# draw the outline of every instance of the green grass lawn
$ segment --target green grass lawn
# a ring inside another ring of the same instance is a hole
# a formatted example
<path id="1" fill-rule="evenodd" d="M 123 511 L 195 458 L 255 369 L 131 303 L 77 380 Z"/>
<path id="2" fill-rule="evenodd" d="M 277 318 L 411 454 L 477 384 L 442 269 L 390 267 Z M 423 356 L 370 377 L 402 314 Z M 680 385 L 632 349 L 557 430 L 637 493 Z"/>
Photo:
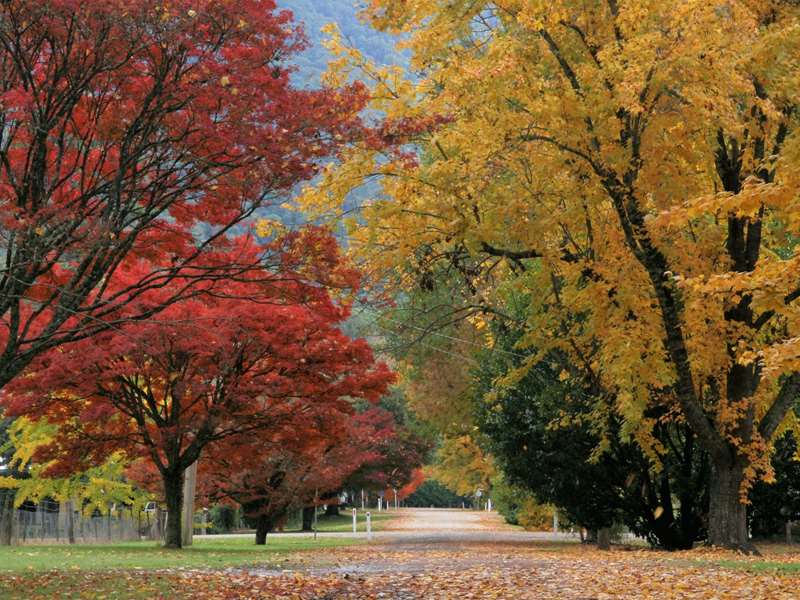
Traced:
<path id="1" fill-rule="evenodd" d="M 700 564 L 715 564 L 726 568 L 756 572 L 797 573 L 800 569 L 800 563 L 778 562 L 768 560 L 758 561 L 760 562 L 750 562 L 731 560 L 722 560 L 714 562 L 704 561 Z"/>
<path id="2" fill-rule="evenodd" d="M 255 546 L 253 538 L 214 538 L 196 539 L 194 545 L 181 551 L 165 550 L 157 542 L 133 542 L 102 545 L 35 545 L 0 547 L 0 574 L 52 570 L 85 570 L 136 569 L 146 570 L 180 568 L 218 568 L 255 565 L 280 566 L 291 559 L 292 552 L 328 548 L 363 543 L 365 539 L 355 538 L 331 538 L 321 537 L 315 540 L 307 536 L 281 537 L 268 536 L 267 545 L 259 547 Z M 352 515 L 343 513 L 334 517 L 319 515 L 317 524 L 319 532 L 348 532 L 352 530 Z M 389 521 L 397 517 L 394 513 L 372 513 L 372 530 L 379 531 Z M 364 533 L 366 517 L 362 511 L 358 514 L 358 532 Z"/>
<path id="3" fill-rule="evenodd" d="M 774 543 L 758 543 L 758 548 L 762 555 L 761 557 L 746 557 L 729 559 L 723 558 L 710 561 L 701 561 L 707 564 L 715 564 L 726 568 L 749 571 L 756 573 L 772 572 L 777 574 L 796 575 L 800 572 L 800 562 L 797 562 L 797 555 L 799 546 Z"/>
<path id="4" fill-rule="evenodd" d="M 220 570 L 229 567 L 257 567 L 282 570 L 325 563 L 325 554 L 313 556 L 304 552 L 366 543 L 365 537 L 320 537 L 316 540 L 307 536 L 268 536 L 266 546 L 255 546 L 253 537 L 227 537 L 196 539 L 193 546 L 180 550 L 166 550 L 155 542 L 133 542 L 102 545 L 35 545 L 0 547 L 0 598 L 21 600 L 59 598 L 127 598 L 131 599 L 216 597 L 213 590 L 232 585 L 241 585 L 243 594 L 252 582 L 245 581 L 238 584 L 230 573 Z M 335 517 L 318 516 L 319 532 L 349 532 L 352 528 L 352 514 L 344 513 Z M 397 515 L 383 512 L 372 514 L 373 530 L 379 530 Z M 359 533 L 365 532 L 365 514 L 359 511 L 358 522 Z M 262 589 L 256 597 L 273 597 L 269 589 Z M 189 581 L 180 574 L 192 569 L 204 571 L 193 571 Z M 256 578 L 261 586 L 269 586 L 269 578 Z"/>
<path id="5" fill-rule="evenodd" d="M 57 545 L 0 547 L 0 578 L 7 573 L 26 573 L 50 570 L 82 570 L 139 569 L 146 570 L 180 568 L 218 568 L 257 565 L 268 567 L 280 567 L 293 560 L 292 553 L 302 551 L 343 546 L 362 543 L 358 538 L 318 538 L 316 541 L 309 537 L 273 538 L 267 539 L 267 545 L 258 547 L 250 538 L 229 538 L 196 540 L 193 546 L 180 550 L 166 550 L 154 542 L 134 542 L 103 545 Z"/>

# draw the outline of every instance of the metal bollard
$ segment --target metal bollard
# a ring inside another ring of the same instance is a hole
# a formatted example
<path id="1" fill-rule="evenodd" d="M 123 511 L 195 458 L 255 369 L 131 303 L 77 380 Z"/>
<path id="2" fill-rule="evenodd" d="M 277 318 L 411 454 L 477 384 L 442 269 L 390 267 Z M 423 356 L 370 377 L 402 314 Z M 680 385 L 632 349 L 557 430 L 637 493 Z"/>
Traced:
<path id="1" fill-rule="evenodd" d="M 367 511 L 366 516 L 366 525 L 367 537 L 368 541 L 372 541 L 371 519 L 371 513 Z"/>
<path id="2" fill-rule="evenodd" d="M 352 512 L 352 521 L 353 533 L 357 533 L 357 509 L 353 507 Z"/>

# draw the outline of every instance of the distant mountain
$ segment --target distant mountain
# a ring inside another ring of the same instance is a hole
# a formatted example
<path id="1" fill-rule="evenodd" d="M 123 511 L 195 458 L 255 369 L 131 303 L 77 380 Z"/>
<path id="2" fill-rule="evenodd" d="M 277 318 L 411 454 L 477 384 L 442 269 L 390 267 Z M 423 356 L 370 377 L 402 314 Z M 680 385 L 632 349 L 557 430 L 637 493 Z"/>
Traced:
<path id="1" fill-rule="evenodd" d="M 407 64 L 407 58 L 395 48 L 397 39 L 393 36 L 377 32 L 359 19 L 358 14 L 363 4 L 357 0 L 277 0 L 279 7 L 291 10 L 294 14 L 295 20 L 303 24 L 311 45 L 305 52 L 293 59 L 299 67 L 298 84 L 312 85 L 318 82 L 320 75 L 324 72 L 331 57 L 321 43 L 324 37 L 320 30 L 325 25 L 332 22 L 338 25 L 344 37 L 367 57 L 378 64 Z"/>
<path id="2" fill-rule="evenodd" d="M 320 30 L 329 23 L 337 24 L 344 38 L 367 58 L 378 65 L 408 65 L 408 58 L 394 47 L 398 38 L 376 31 L 359 19 L 358 15 L 363 5 L 363 0 L 276 0 L 278 7 L 292 11 L 295 21 L 302 24 L 309 42 L 309 47 L 301 53 L 292 57 L 291 62 L 299 67 L 295 80 L 296 86 L 318 86 L 321 74 L 325 72 L 332 57 L 322 44 L 326 36 Z M 276 206 L 272 206 L 258 211 L 260 217 L 278 220 L 289 226 L 296 226 L 306 221 L 304 215 Z M 380 193 L 375 182 L 361 187 L 348 198 L 347 208 L 351 208 Z M 346 236 L 343 228 L 331 224 L 344 245 Z M 304 186 L 300 185 L 297 191 Z"/>

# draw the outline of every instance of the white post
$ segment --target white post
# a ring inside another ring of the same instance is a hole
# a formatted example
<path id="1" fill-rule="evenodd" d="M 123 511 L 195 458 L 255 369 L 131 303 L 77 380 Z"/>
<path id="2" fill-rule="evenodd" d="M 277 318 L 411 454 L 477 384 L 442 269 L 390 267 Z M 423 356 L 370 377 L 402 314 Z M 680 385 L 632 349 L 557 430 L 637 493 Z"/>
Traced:
<path id="1" fill-rule="evenodd" d="M 190 466 L 186 470 L 184 475 L 182 517 L 182 546 L 191 546 L 193 537 L 194 499 L 196 488 L 197 466 L 197 461 Z"/>
<path id="2" fill-rule="evenodd" d="M 492 510 L 492 501 L 490 497 L 487 501 L 487 512 L 491 512 Z"/>
<path id="3" fill-rule="evenodd" d="M 371 520 L 371 513 L 367 511 L 366 516 L 366 523 L 367 537 L 368 541 L 372 541 Z"/>
<path id="4" fill-rule="evenodd" d="M 352 519 L 353 533 L 357 533 L 357 509 L 353 507 L 352 512 Z"/>
<path id="5" fill-rule="evenodd" d="M 382 498 L 379 494 L 377 497 L 377 508 L 378 512 L 380 512 L 382 507 Z"/>
<path id="6" fill-rule="evenodd" d="M 398 497 L 396 488 L 393 488 L 394 498 L 394 507 L 396 511 L 398 508 Z"/>
<path id="7" fill-rule="evenodd" d="M 558 522 L 558 515 L 556 511 L 554 511 L 553 518 L 553 529 L 554 533 L 558 533 L 559 529 L 557 528 L 559 527 Z"/>
<path id="8" fill-rule="evenodd" d="M 361 508 L 363 511 L 366 507 L 365 506 L 365 493 L 363 487 L 361 490 Z"/>

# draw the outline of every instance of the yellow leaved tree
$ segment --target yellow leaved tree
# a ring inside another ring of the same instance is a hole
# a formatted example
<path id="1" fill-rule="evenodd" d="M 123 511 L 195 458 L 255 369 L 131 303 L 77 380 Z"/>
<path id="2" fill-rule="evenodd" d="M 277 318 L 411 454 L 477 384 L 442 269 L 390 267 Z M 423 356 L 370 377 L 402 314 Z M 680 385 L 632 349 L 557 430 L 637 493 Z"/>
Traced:
<path id="1" fill-rule="evenodd" d="M 769 453 L 777 433 L 796 424 L 792 408 L 800 388 L 800 271 L 798 267 L 800 156 L 800 6 L 787 0 L 549 0 L 372 0 L 368 12 L 377 27 L 407 34 L 415 75 L 401 82 L 396 74 L 375 69 L 333 40 L 342 57 L 334 69 L 363 68 L 375 83 L 375 107 L 395 123 L 439 114 L 441 127 L 408 140 L 419 161 L 384 156 L 374 144 L 355 148 L 304 197 L 304 209 L 332 210 L 365 178 L 381 177 L 382 195 L 368 202 L 352 225 L 352 251 L 400 291 L 444 263 L 463 276 L 463 285 L 486 306 L 500 306 L 509 289 L 531 296 L 528 334 L 521 344 L 546 352 L 557 349 L 567 353 L 612 401 L 628 432 L 647 446 L 648 410 L 657 404 L 692 429 L 711 461 L 709 539 L 712 544 L 748 548 L 745 504 L 750 484 L 759 477 L 770 478 Z"/>
<path id="2" fill-rule="evenodd" d="M 480 498 L 489 496 L 492 480 L 497 474 L 492 458 L 483 452 L 480 447 L 470 435 L 462 435 L 457 437 L 445 438 L 437 451 L 435 464 L 428 468 L 428 474 L 439 481 L 457 495 L 469 497 L 476 496 Z"/>
<path id="3" fill-rule="evenodd" d="M 105 463 L 68 477 L 49 477 L 45 475 L 48 464 L 35 462 L 36 450 L 51 441 L 55 427 L 43 420 L 35 421 L 19 417 L 8 428 L 8 441 L 0 447 L 0 451 L 11 450 L 10 466 L 17 472 L 24 473 L 24 477 L 0 477 L 0 488 L 14 490 L 14 506 L 18 507 L 25 502 L 55 501 L 63 504 L 68 512 L 68 535 L 70 542 L 74 541 L 72 510 L 88 515 L 97 509 L 102 514 L 108 514 L 113 505 L 140 507 L 149 499 L 148 495 L 135 487 L 125 479 L 124 472 L 127 465 L 122 454 L 110 456 Z"/>

